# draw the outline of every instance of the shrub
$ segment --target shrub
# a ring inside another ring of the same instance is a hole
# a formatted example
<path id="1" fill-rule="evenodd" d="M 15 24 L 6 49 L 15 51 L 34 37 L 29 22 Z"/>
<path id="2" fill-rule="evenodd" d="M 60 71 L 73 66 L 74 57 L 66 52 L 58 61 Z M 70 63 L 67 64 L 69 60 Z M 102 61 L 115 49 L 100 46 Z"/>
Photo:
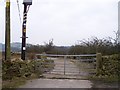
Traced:
<path id="1" fill-rule="evenodd" d="M 2 69 L 3 73 L 2 72 L 3 76 L 3 78 L 2 76 L 3 80 L 10 80 L 14 78 L 15 77 L 27 77 L 32 75 L 32 73 L 35 73 L 35 61 L 19 61 L 17 60 L 12 62 L 8 61 L 3 61 L 3 65 Z"/>
<path id="2" fill-rule="evenodd" d="M 34 60 L 35 58 L 35 53 L 27 53 L 27 58 L 30 60 Z"/>
<path id="3" fill-rule="evenodd" d="M 37 76 L 41 75 L 44 71 L 44 69 L 50 70 L 53 69 L 54 65 L 55 64 L 50 64 L 55 62 L 52 60 L 37 60 L 39 61 L 35 60 L 29 61 L 30 60 L 23 61 L 16 59 L 18 60 L 13 61 L 9 62 L 11 61 L 3 61 L 2 65 L 3 63 L 2 69 L 3 73 L 2 71 L 3 78 L 2 76 L 3 80 L 11 80 L 15 77 L 28 77 L 32 75 L 32 74 L 36 74 Z"/>
<path id="4" fill-rule="evenodd" d="M 106 76 L 110 76 L 108 77 L 114 76 L 119 77 L 120 71 L 120 55 L 116 54 L 115 55 L 107 56 L 102 57 L 102 69 L 100 71 L 99 75 Z"/>

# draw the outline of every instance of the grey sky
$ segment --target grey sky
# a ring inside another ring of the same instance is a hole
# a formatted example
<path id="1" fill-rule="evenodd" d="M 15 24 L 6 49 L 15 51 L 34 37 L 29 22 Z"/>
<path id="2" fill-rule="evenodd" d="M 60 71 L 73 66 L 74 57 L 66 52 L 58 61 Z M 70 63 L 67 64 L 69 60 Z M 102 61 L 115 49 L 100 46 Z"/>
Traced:
<path id="1" fill-rule="evenodd" d="M 120 0 L 33 0 L 33 4 L 30 8 L 30 9 L 28 13 L 27 28 L 27 35 L 29 38 L 27 39 L 27 43 L 38 44 L 43 44 L 53 38 L 54 40 L 54 44 L 57 45 L 74 45 L 79 40 L 90 38 L 92 36 L 96 36 L 99 38 L 104 38 L 109 36 L 114 37 L 115 37 L 115 35 L 113 31 L 117 31 L 118 29 L 118 1 Z M 12 29 L 11 36 L 11 42 L 21 42 L 21 39 L 20 39 L 22 31 L 21 28 L 21 24 L 19 19 L 17 7 L 16 0 L 10 0 L 12 1 L 11 6 L 11 31 Z M 1 41 L 4 42 L 4 23 L 5 25 L 4 20 L 5 16 L 4 13 L 5 8 L 5 4 L 4 0 L 0 0 L 0 14 L 0 25 L 0 29 L 1 29 L 0 33 L 2 33 L 2 37 L 0 34 Z M 23 9 L 22 0 L 21 1 L 19 0 L 21 11 L 21 19 L 22 17 Z"/>

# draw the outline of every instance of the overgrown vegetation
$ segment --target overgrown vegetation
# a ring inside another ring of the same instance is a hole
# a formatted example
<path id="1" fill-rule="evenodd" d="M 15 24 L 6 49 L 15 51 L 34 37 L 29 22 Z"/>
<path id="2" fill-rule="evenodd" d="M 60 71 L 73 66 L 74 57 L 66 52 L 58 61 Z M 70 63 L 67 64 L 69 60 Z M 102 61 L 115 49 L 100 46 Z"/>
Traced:
<path id="1" fill-rule="evenodd" d="M 10 61 L 12 62 L 8 61 L 3 61 L 2 72 L 3 70 L 2 74 L 3 84 L 3 88 L 7 88 L 19 86 L 17 85 L 22 83 L 20 82 L 25 82 L 26 79 L 35 78 L 39 78 L 40 75 L 42 75 L 44 68 L 48 69 L 50 70 L 54 68 L 54 63 L 52 60 L 43 60 L 45 59 L 37 61 L 33 60 L 35 61 L 31 60 L 33 61 L 28 60 L 24 61 L 20 60 Z M 50 64 L 50 62 L 53 63 L 52 67 L 51 65 L 49 65 L 45 66 L 47 65 L 45 64 L 49 62 Z M 22 79 L 22 80 L 14 81 L 17 83 L 12 82 L 17 79 Z M 44 67 L 41 66 L 43 65 Z M 8 82 L 10 83 L 5 83 Z"/>
<path id="2" fill-rule="evenodd" d="M 106 38 L 100 39 L 96 38 L 98 37 L 95 37 L 91 38 L 87 40 L 83 40 L 79 41 L 79 43 L 71 47 L 69 51 L 69 54 L 89 54 L 102 53 L 102 55 L 109 55 L 116 54 L 120 53 L 120 44 L 117 44 L 116 41 L 115 41 L 111 38 L 110 37 L 105 39 Z"/>
<path id="3" fill-rule="evenodd" d="M 102 69 L 103 73 L 102 74 L 111 76 L 109 75 L 119 75 L 120 73 L 120 54 L 114 54 L 116 55 L 106 56 L 108 57 L 103 57 L 102 62 L 103 60 L 102 64 L 103 63 L 102 67 L 103 65 Z"/>
<path id="4" fill-rule="evenodd" d="M 114 55 L 106 56 L 102 57 L 102 66 L 100 72 L 95 76 L 98 76 L 98 78 L 103 79 L 105 79 L 107 81 L 119 81 L 120 79 L 120 54 L 116 54 Z"/>
<path id="5" fill-rule="evenodd" d="M 96 75 L 95 75 L 89 78 L 93 80 L 97 80 L 107 82 L 120 82 L 120 54 L 113 54 L 115 55 L 111 55 L 107 56 L 109 55 L 106 56 L 102 56 L 102 59 L 101 64 L 99 70 L 100 71 L 97 71 Z"/>

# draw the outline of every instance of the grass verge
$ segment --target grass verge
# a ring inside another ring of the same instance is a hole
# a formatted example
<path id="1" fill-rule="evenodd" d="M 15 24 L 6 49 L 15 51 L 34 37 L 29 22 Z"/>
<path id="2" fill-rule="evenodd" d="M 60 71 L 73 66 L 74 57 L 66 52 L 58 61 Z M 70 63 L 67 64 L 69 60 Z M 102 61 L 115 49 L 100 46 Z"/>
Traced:
<path id="1" fill-rule="evenodd" d="M 38 78 L 38 76 L 34 74 L 35 75 L 33 75 L 30 77 L 15 77 L 11 80 L 6 80 L 2 82 L 2 86 L 3 90 L 5 88 L 17 88 L 22 85 L 23 85 L 28 81 L 26 80 L 30 80 Z"/>

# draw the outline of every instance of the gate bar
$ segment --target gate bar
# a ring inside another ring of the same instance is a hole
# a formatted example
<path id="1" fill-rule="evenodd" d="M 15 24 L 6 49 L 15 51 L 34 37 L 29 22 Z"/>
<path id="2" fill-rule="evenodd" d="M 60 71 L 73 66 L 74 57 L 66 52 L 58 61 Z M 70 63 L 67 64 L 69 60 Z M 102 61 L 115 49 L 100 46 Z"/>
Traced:
<path id="1" fill-rule="evenodd" d="M 67 56 L 65 57 L 74 56 L 82 56 L 80 57 L 85 56 L 96 56 L 96 54 L 87 54 L 75 55 L 60 55 L 48 54 L 36 54 L 37 57 L 37 55 L 48 56 L 58 56 L 62 57 Z"/>

